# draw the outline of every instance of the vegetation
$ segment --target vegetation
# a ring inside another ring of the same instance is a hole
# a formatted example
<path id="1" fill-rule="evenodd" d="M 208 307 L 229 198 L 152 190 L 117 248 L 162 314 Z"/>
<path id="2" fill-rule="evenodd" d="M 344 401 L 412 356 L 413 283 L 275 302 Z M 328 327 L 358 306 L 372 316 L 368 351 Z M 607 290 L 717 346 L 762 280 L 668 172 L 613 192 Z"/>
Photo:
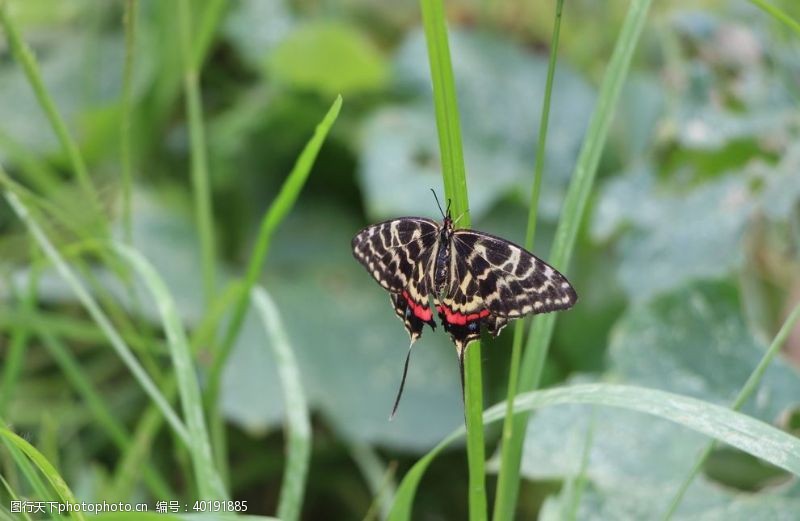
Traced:
<path id="1" fill-rule="evenodd" d="M 148 519 L 245 517 L 292 519 L 789 519 L 799 510 L 800 282 L 800 7 L 793 1 L 711 2 L 470 2 L 332 3 L 250 0 L 66 2 L 0 0 L 0 385 L 0 519 L 89 519 L 87 512 L 18 513 L 15 502 L 147 504 Z M 416 345 L 403 400 L 394 421 L 388 421 L 408 341 L 383 292 L 351 257 L 349 240 L 365 224 L 400 215 L 437 216 L 431 188 L 449 199 L 464 225 L 518 241 L 567 274 L 581 298 L 569 312 L 519 321 L 498 338 L 471 344 L 466 357 L 467 398 L 462 408 L 456 357 L 445 333 L 428 331 Z M 100 519 L 146 519 L 141 513 L 105 512 Z"/>

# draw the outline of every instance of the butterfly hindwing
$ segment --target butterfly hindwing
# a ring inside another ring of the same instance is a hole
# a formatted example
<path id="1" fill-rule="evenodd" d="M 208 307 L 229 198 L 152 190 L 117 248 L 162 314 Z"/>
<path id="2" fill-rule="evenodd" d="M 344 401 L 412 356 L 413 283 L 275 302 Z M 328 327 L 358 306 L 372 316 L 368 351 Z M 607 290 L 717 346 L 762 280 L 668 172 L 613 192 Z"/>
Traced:
<path id="1" fill-rule="evenodd" d="M 440 228 L 436 222 L 429 219 L 411 217 L 395 219 L 370 226 L 360 231 L 352 241 L 353 254 L 380 285 L 391 293 L 390 299 L 397 315 L 403 321 L 413 343 L 421 334 L 425 322 L 435 328 L 429 304 L 428 272 L 431 268 L 431 264 L 437 241 Z"/>

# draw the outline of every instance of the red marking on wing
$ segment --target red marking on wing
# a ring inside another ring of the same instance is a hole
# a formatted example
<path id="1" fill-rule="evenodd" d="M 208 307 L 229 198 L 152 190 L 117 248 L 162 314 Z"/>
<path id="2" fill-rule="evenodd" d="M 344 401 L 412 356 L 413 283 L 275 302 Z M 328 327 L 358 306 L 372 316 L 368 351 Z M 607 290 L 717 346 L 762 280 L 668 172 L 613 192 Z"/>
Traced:
<path id="1" fill-rule="evenodd" d="M 432 311 L 427 307 L 423 305 L 417 303 L 412 300 L 407 291 L 403 291 L 402 294 L 405 299 L 406 299 L 414 314 L 416 316 L 420 319 L 426 322 L 430 321 L 432 318 Z"/>
<path id="2" fill-rule="evenodd" d="M 488 309 L 483 309 L 477 313 L 474 313 L 467 315 L 457 312 L 451 311 L 447 306 L 441 305 L 437 305 L 436 308 L 439 313 L 443 313 L 447 322 L 457 325 L 465 325 L 469 322 L 488 316 L 490 313 Z"/>

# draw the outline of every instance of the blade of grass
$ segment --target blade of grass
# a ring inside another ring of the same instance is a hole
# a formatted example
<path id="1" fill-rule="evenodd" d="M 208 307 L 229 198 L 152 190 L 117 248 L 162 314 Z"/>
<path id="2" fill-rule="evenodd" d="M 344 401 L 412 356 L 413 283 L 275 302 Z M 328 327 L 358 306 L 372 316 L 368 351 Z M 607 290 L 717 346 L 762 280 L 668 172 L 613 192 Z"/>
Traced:
<path id="1" fill-rule="evenodd" d="M 58 173 L 44 160 L 16 141 L 13 137 L 0 129 L 0 147 L 5 153 L 8 163 L 16 165 L 19 179 L 24 179 L 27 185 L 45 196 L 49 196 L 56 192 L 60 183 Z"/>
<path id="2" fill-rule="evenodd" d="M 206 392 L 207 409 L 209 413 L 214 451 L 219 469 L 225 468 L 223 461 L 225 452 L 224 425 L 218 405 L 219 395 L 223 370 L 240 330 L 248 308 L 248 297 L 262 270 L 274 232 L 293 207 L 306 181 L 318 154 L 332 126 L 338 117 L 342 104 L 342 97 L 338 96 L 322 120 L 317 126 L 313 135 L 300 154 L 292 170 L 284 182 L 279 192 L 262 219 L 253 253 L 251 254 L 239 297 L 234 309 L 233 314 L 220 347 L 214 355 L 209 373 L 208 384 Z"/>
<path id="3" fill-rule="evenodd" d="M 98 391 L 82 370 L 79 363 L 63 343 L 49 331 L 45 328 L 39 328 L 38 336 L 90 410 L 98 425 L 108 436 L 121 453 L 125 454 L 132 445 L 131 440 L 124 426 L 111 411 Z M 156 497 L 165 499 L 175 497 L 173 492 L 150 461 L 143 461 L 143 477 L 145 483 Z"/>
<path id="4" fill-rule="evenodd" d="M 789 15 L 778 7 L 763 0 L 750 0 L 751 2 L 777 20 L 785 25 L 799 37 L 800 37 L 800 22 L 796 21 Z"/>
<path id="5" fill-rule="evenodd" d="M 534 173 L 525 242 L 525 249 L 533 251 L 538 211 L 538 206 L 545 155 L 545 149 L 548 127 L 552 88 L 557 58 L 563 0 L 557 0 L 551 45 L 539 131 Z M 502 438 L 503 446 L 512 439 L 514 429 L 514 417 L 511 406 L 518 391 L 521 354 L 526 320 L 518 320 L 515 325 L 509 369 L 507 396 L 508 409 L 503 424 Z M 496 486 L 496 496 L 493 513 L 493 520 L 509 520 L 513 517 L 518 483 L 512 474 L 504 472 L 502 463 Z"/>
<path id="6" fill-rule="evenodd" d="M 564 404 L 590 404 L 622 408 L 637 411 L 670 421 L 728 444 L 781 468 L 800 477 L 800 440 L 793 436 L 755 418 L 697 399 L 663 391 L 634 386 L 611 384 L 582 384 L 578 385 L 529 392 L 517 396 L 514 401 L 513 410 L 518 414 L 548 406 Z M 389 520 L 394 521 L 403 521 L 411 519 L 411 508 L 416 490 L 425 471 L 436 456 L 449 445 L 465 434 L 462 426 L 446 437 L 412 467 L 401 482 Z M 487 409 L 484 413 L 484 424 L 496 422 L 504 417 L 506 403 L 502 402 Z"/>
<path id="7" fill-rule="evenodd" d="M 779 331 L 757 365 L 754 369 L 731 405 L 731 410 L 738 411 L 750 399 L 757 389 L 766 370 L 780 350 L 800 317 L 800 303 L 798 303 L 784 322 Z M 680 504 L 686 492 L 703 466 L 716 445 L 713 441 L 703 449 L 673 498 L 663 518 L 665 520 L 670 519 Z"/>
<path id="8" fill-rule="evenodd" d="M 133 172 L 131 142 L 132 101 L 133 73 L 135 53 L 136 18 L 138 4 L 137 0 L 126 0 L 123 21 L 125 40 L 125 53 L 121 107 L 120 137 L 122 177 L 122 213 L 123 235 L 127 244 L 132 244 L 132 198 Z"/>
<path id="9" fill-rule="evenodd" d="M 163 281 L 149 262 L 135 250 L 120 243 L 114 243 L 114 248 L 135 270 L 149 289 L 157 306 L 167 338 L 174 369 L 177 379 L 181 402 L 188 430 L 188 445 L 195 471 L 198 488 L 198 496 L 204 500 L 225 500 L 229 498 L 222 481 L 214 466 L 209 439 L 204 419 L 201 395 L 193 360 L 181 321 L 173 300 Z"/>
<path id="10" fill-rule="evenodd" d="M 588 466 L 591 449 L 593 442 L 596 413 L 596 408 L 592 407 L 591 418 L 586 434 L 579 467 L 574 477 L 568 480 L 566 492 L 564 495 L 565 501 L 561 504 L 564 509 L 562 513 L 562 519 L 569 521 L 576 521 L 581 497 L 587 480 L 586 473 Z"/>
<path id="11" fill-rule="evenodd" d="M 147 460 L 153 442 L 163 423 L 163 417 L 155 405 L 151 404 L 142 415 L 134 431 L 132 448 L 124 454 L 122 461 L 117 467 L 117 471 L 113 481 L 112 490 L 116 492 L 118 497 L 128 497 L 132 491 L 140 469 L 142 462 Z M 201 346 L 208 345 L 211 340 L 210 333 L 218 329 L 218 324 L 223 316 L 224 312 L 239 295 L 239 287 L 235 285 L 231 285 L 217 297 L 211 309 L 205 313 L 202 320 L 192 331 L 191 343 L 192 353 L 196 358 Z M 170 374 L 162 386 L 163 393 L 171 404 L 174 400 L 178 391 L 174 374 Z"/>
<path id="12" fill-rule="evenodd" d="M 0 418 L 4 418 L 9 403 L 13 395 L 23 367 L 25 355 L 30 335 L 30 325 L 23 323 L 15 323 L 5 360 L 0 387 Z M 32 313 L 37 299 L 39 275 L 39 270 L 32 269 L 29 276 L 27 290 L 20 305 L 23 314 Z M 32 256 L 35 257 L 37 253 L 36 248 L 32 247 Z"/>
<path id="13" fill-rule="evenodd" d="M 226 9 L 230 3 L 225 0 L 208 0 L 202 4 L 203 12 L 201 13 L 199 27 L 193 42 L 192 58 L 195 69 L 200 69 L 202 65 L 212 41 L 217 28 L 223 19 Z"/>
<path id="14" fill-rule="evenodd" d="M 61 144 L 68 156 L 79 185 L 87 198 L 90 207 L 97 215 L 101 215 L 98 196 L 90 177 L 83 158 L 77 145 L 71 137 L 66 125 L 45 86 L 33 52 L 22 39 L 16 25 L 9 15 L 4 1 L 0 3 L 0 24 L 5 30 L 10 49 L 16 61 L 21 65 L 36 96 L 39 103 L 46 115 Z"/>
<path id="15" fill-rule="evenodd" d="M 135 339 L 134 347 L 143 355 L 143 363 L 152 369 L 159 369 L 151 356 L 152 348 L 159 344 L 153 337 L 149 329 L 145 329 L 144 335 L 141 335 L 126 313 L 108 289 L 107 284 L 99 283 L 95 273 L 81 258 L 81 254 L 88 252 L 101 260 L 111 273 L 117 275 L 128 290 L 136 310 L 138 303 L 126 272 L 115 257 L 109 254 L 106 249 L 98 248 L 96 240 L 82 225 L 73 223 L 74 219 L 49 200 L 32 193 L 23 186 L 11 179 L 0 166 L 0 184 L 23 200 L 28 208 L 43 210 L 47 218 L 51 217 L 55 219 L 62 231 L 67 230 L 83 240 L 83 242 L 74 243 L 64 248 L 64 255 L 71 258 L 77 270 L 83 273 L 97 300 L 101 302 L 121 333 L 122 338 Z"/>
<path id="16" fill-rule="evenodd" d="M 632 0 L 601 85 L 600 91 L 576 165 L 572 180 L 565 198 L 563 211 L 556 231 L 550 263 L 564 272 L 568 265 L 577 236 L 579 226 L 583 219 L 599 162 L 622 86 L 627 76 L 632 56 L 646 20 L 651 0 Z M 520 370 L 519 391 L 524 392 L 538 387 L 557 315 L 548 314 L 536 317 L 532 323 Z M 523 442 L 529 414 L 520 414 L 515 419 L 510 439 L 505 439 L 501 449 L 501 462 L 500 473 L 504 475 L 504 504 L 496 510 L 502 514 L 498 521 L 503 521 L 511 519 L 519 487 L 519 472 Z"/>
<path id="17" fill-rule="evenodd" d="M 175 432 L 184 443 L 188 443 L 188 434 L 185 427 L 152 380 L 140 364 L 130 349 L 106 315 L 66 263 L 17 196 L 6 189 L 4 195 L 10 206 L 28 229 L 41 249 L 50 260 L 92 318 L 103 331 L 114 349 L 150 398 L 159 408 Z M 0 176 L 4 174 L 0 168 Z"/>
<path id="18" fill-rule="evenodd" d="M 0 437 L 0 441 L 2 441 L 11 457 L 27 481 L 38 500 L 49 501 L 55 501 L 59 498 L 54 495 L 52 489 L 46 486 L 40 475 L 36 470 L 30 460 L 26 457 L 22 451 L 8 440 L 4 438 Z M 64 519 L 57 511 L 54 515 L 54 519 L 60 521 Z"/>
<path id="19" fill-rule="evenodd" d="M 0 331 L 12 330 L 17 326 L 23 326 L 29 329 L 40 326 L 46 328 L 55 335 L 71 341 L 75 341 L 83 343 L 96 343 L 105 340 L 104 333 L 92 322 L 79 318 L 67 316 L 59 312 L 50 312 L 39 309 L 29 313 L 20 308 L 13 308 L 3 312 L 0 316 Z M 122 334 L 125 341 L 139 351 L 150 348 L 157 354 L 167 354 L 167 347 L 161 342 L 156 342 L 153 346 L 148 346 L 142 337 Z"/>
<path id="20" fill-rule="evenodd" d="M 191 14 L 188 0 L 178 0 L 178 29 L 183 66 L 184 89 L 189 128 L 191 159 L 191 171 L 196 223 L 199 233 L 201 248 L 202 279 L 206 304 L 211 305 L 216 291 L 216 279 L 215 242 L 213 212 L 210 189 L 202 103 L 198 78 L 199 71 L 195 66 L 191 37 Z"/>
<path id="21" fill-rule="evenodd" d="M 8 444 L 25 454 L 44 475 L 55 491 L 63 504 L 71 504 L 76 503 L 76 499 L 63 479 L 57 471 L 43 455 L 38 450 L 25 440 L 4 426 L 0 426 L 0 437 Z M 76 511 L 71 513 L 71 518 L 81 521 L 86 521 L 81 511 Z"/>
<path id="22" fill-rule="evenodd" d="M 387 519 L 394 499 L 396 488 L 394 477 L 397 465 L 396 461 L 390 462 L 387 466 L 383 463 L 380 457 L 372 447 L 365 443 L 357 442 L 350 445 L 349 451 L 366 482 L 369 490 L 373 497 L 372 504 L 365 515 L 362 521 L 370 521 L 374 519 Z"/>
<path id="23" fill-rule="evenodd" d="M 432 82 L 444 187 L 448 203 L 452 205 L 453 214 L 460 218 L 462 226 L 468 228 L 471 224 L 456 91 L 452 68 L 443 4 L 441 0 L 420 0 L 423 26 L 426 38 Z M 487 503 L 485 485 L 485 453 L 482 418 L 483 404 L 481 362 L 481 346 L 479 340 L 470 344 L 464 356 L 465 418 L 468 433 L 467 440 L 467 449 L 469 476 L 469 514 L 472 521 L 487 519 Z"/>
<path id="24" fill-rule="evenodd" d="M 287 434 L 288 439 L 284 472 L 277 512 L 278 517 L 285 521 L 293 521 L 300 518 L 311 452 L 311 421 L 298 366 L 281 318 L 275 303 L 265 290 L 259 286 L 255 286 L 251 293 L 253 303 L 260 316 L 273 351 L 281 385 L 283 392 Z"/>
<path id="25" fill-rule="evenodd" d="M 19 501 L 20 499 L 18 494 L 14 490 L 5 478 L 0 473 L 0 482 L 6 490 L 11 501 Z M 28 521 L 32 521 L 30 514 L 26 512 L 22 512 L 22 517 Z M 14 520 L 15 518 L 11 516 L 10 512 L 5 511 L 6 518 L 9 520 Z"/>

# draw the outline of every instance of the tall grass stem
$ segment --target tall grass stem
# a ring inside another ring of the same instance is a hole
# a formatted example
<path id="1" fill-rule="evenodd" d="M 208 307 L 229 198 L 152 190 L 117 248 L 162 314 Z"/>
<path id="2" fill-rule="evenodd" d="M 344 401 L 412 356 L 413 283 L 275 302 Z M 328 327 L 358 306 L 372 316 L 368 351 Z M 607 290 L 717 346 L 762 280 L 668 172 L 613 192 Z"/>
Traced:
<path id="1" fill-rule="evenodd" d="M 503 424 L 501 452 L 501 463 L 497 481 L 493 517 L 495 521 L 512 519 L 519 485 L 518 476 L 505 470 L 513 467 L 514 463 L 506 463 L 504 459 L 512 455 L 505 449 L 505 443 L 512 439 L 515 425 L 512 408 L 513 398 L 518 392 L 520 361 L 526 321 L 521 319 L 515 323 L 509 372 L 507 395 L 507 411 Z M 532 252 L 534 245 L 541 183 L 543 175 L 553 80 L 558 56 L 558 48 L 563 0 L 557 0 L 556 9 L 550 48 L 550 52 L 540 124 L 538 141 L 525 241 L 525 248 Z"/>
<path id="2" fill-rule="evenodd" d="M 420 0 L 423 26 L 425 34 L 431 75 L 443 179 L 446 196 L 454 214 L 462 217 L 459 224 L 464 227 L 470 227 L 469 205 L 457 98 L 442 0 Z M 465 393 L 465 416 L 467 431 L 467 448 L 469 479 L 468 499 L 470 521 L 487 520 L 487 503 L 485 485 L 485 453 L 482 417 L 483 405 L 481 359 L 481 346 L 479 341 L 474 341 L 468 346 L 464 355 Z"/>
<path id="3" fill-rule="evenodd" d="M 630 5 L 601 85 L 599 94 L 565 199 L 550 257 L 551 264 L 563 271 L 568 267 L 580 225 L 584 218 L 601 154 L 603 150 L 622 86 L 627 77 L 632 57 L 647 18 L 651 0 L 633 0 Z M 538 315 L 532 322 L 520 369 L 518 392 L 525 392 L 538 388 L 557 314 Z M 515 417 L 511 438 L 503 440 L 501 471 L 506 474 L 504 486 L 516 496 L 519 484 L 519 472 L 528 414 L 524 413 Z M 502 511 L 506 516 L 510 515 L 512 506 L 516 503 L 516 498 L 506 495 Z"/>

